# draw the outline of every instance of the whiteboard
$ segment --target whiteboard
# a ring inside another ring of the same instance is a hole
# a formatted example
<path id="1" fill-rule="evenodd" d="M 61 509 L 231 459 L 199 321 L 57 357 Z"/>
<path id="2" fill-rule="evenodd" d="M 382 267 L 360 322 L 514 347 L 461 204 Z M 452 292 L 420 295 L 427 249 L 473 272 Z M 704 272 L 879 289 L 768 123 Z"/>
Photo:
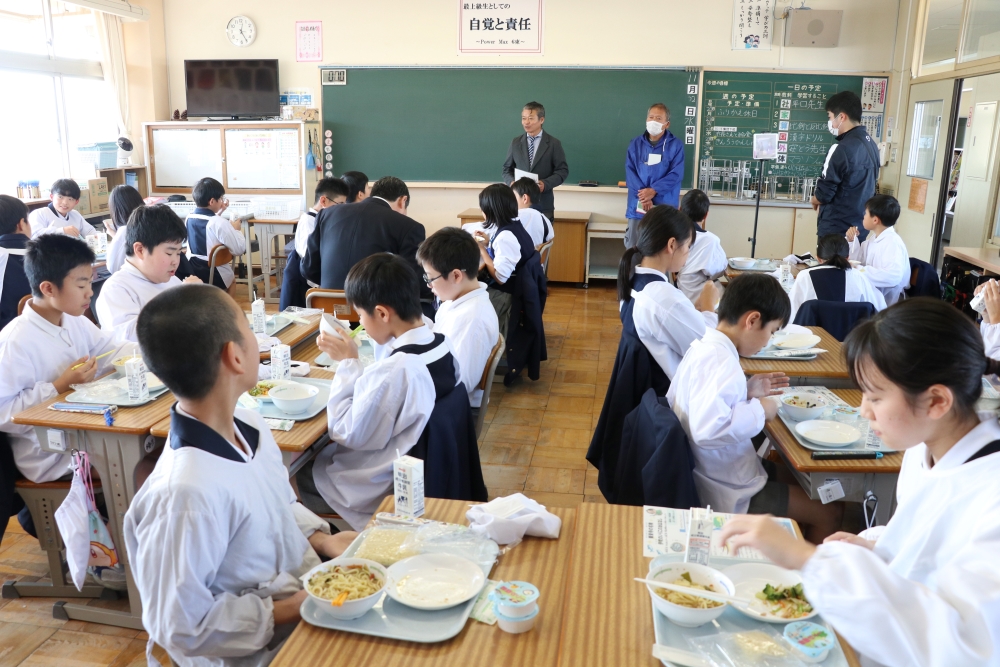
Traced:
<path id="1" fill-rule="evenodd" d="M 300 145 L 299 132 L 295 129 L 264 128 L 260 129 L 225 129 L 226 160 L 228 181 L 227 187 L 233 189 L 300 189 Z"/>
<path id="2" fill-rule="evenodd" d="M 218 129 L 152 129 L 153 145 L 152 157 L 154 178 L 153 188 L 177 187 L 192 188 L 197 181 L 204 177 L 211 177 L 222 182 L 222 148 Z"/>

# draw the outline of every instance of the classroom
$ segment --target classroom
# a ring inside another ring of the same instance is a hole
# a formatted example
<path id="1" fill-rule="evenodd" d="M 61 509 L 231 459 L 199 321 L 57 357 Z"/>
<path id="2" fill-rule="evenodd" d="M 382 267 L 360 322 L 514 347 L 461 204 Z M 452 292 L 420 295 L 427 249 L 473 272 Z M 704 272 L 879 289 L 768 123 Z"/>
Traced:
<path id="1" fill-rule="evenodd" d="M 536 667 L 671 666 L 1000 667 L 1000 299 L 1000 7 L 996 0 L 629 0 L 615 5 L 557 0 L 223 3 L 186 0 L 0 0 L 0 262 L 0 667 L 228 667 L 368 664 L 447 667 L 509 663 Z"/>

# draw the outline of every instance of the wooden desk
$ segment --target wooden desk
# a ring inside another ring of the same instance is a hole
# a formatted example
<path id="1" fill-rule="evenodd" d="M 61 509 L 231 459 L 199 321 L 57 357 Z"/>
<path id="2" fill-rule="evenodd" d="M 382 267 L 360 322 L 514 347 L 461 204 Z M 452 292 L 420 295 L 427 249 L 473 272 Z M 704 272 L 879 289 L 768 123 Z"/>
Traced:
<path id="1" fill-rule="evenodd" d="M 944 250 L 945 256 L 951 256 L 974 265 L 984 270 L 987 275 L 994 277 L 1000 276 L 1000 249 L 993 247 L 981 247 L 977 248 L 967 247 L 949 247 Z"/>
<path id="2" fill-rule="evenodd" d="M 803 361 L 740 358 L 741 366 L 746 374 L 750 375 L 762 373 L 782 371 L 793 379 L 792 385 L 801 385 L 808 384 L 842 388 L 851 388 L 849 374 L 841 343 L 822 327 L 807 327 L 822 339 L 816 346 L 828 352 L 818 355 L 815 360 Z M 825 382 L 817 381 L 821 379 Z"/>
<path id="3" fill-rule="evenodd" d="M 263 282 L 263 297 L 266 303 L 278 303 L 280 299 L 280 277 L 274 264 L 272 242 L 278 236 L 293 233 L 298 220 L 262 220 L 251 218 L 244 225 L 248 259 L 250 254 L 251 245 L 250 236 L 250 226 L 254 227 L 258 239 L 261 264 L 261 275 L 253 277 L 250 288 L 251 294 L 253 290 L 252 283 L 259 280 Z M 270 280 L 270 275 L 275 277 L 273 285 Z M 248 260 L 248 267 L 253 263 Z"/>
<path id="4" fill-rule="evenodd" d="M 559 663 L 561 626 L 567 613 L 563 601 L 571 549 L 575 542 L 576 509 L 548 508 L 563 520 L 560 537 L 555 540 L 529 537 L 508 553 L 500 557 L 489 578 L 496 580 L 512 579 L 528 581 L 539 587 L 541 609 L 532 632 L 513 635 L 471 619 L 454 639 L 434 644 L 417 644 L 324 629 L 301 621 L 272 663 L 272 667 L 287 667 L 337 665 L 378 665 L 382 667 L 419 667 L 424 664 L 439 667 L 464 667 L 505 665 L 532 667 L 554 667 Z M 464 524 L 469 502 L 427 499 L 425 518 Z M 392 511 L 394 498 L 388 496 L 377 511 Z M 634 628 L 628 628 L 629 637 L 634 636 Z M 641 534 L 641 527 L 637 522 L 635 532 Z"/>
<path id="5" fill-rule="evenodd" d="M 889 520 L 895 501 L 895 490 L 903 455 L 899 453 L 887 454 L 883 459 L 863 459 L 839 461 L 816 461 L 811 458 L 811 451 L 801 446 L 781 419 L 777 418 L 765 423 L 765 431 L 771 442 L 787 463 L 805 491 L 814 499 L 819 499 L 817 488 L 833 479 L 840 479 L 848 501 L 863 502 L 865 494 L 870 489 L 880 501 L 875 517 L 880 525 L 885 525 Z M 856 389 L 833 389 L 833 393 L 856 408 L 861 405 L 861 391 Z"/>
<path id="6" fill-rule="evenodd" d="M 291 325 L 278 332 L 276 336 L 282 343 L 287 345 L 294 350 L 298 346 L 306 344 L 309 340 L 317 335 L 319 330 L 320 315 L 312 315 L 305 318 L 310 322 L 307 324 L 301 324 L 293 321 Z M 270 351 L 260 353 L 261 361 L 270 359 Z"/>
<path id="7" fill-rule="evenodd" d="M 651 649 L 655 642 L 651 603 L 645 586 L 632 581 L 633 577 L 646 576 L 650 561 L 642 555 L 642 507 L 584 503 L 577 508 L 577 522 L 564 602 L 564 619 L 560 642 L 561 652 L 559 663 L 560 667 L 605 667 L 610 665 L 660 667 L 660 662 L 651 656 Z M 847 644 L 841 640 L 850 665 L 858 667 L 857 657 Z M 552 602 L 546 607 L 544 595 L 540 603 L 545 610 L 551 608 Z"/>
<path id="8" fill-rule="evenodd" d="M 742 270 L 732 268 L 731 266 L 727 266 L 725 273 L 726 278 L 730 280 L 746 272 Z M 809 268 L 806 264 L 801 263 L 792 265 L 791 266 L 792 277 L 797 277 L 798 273 L 807 268 Z M 762 272 L 754 272 L 758 274 Z M 780 264 L 780 259 L 774 261 L 779 261 Z"/>
<path id="9" fill-rule="evenodd" d="M 552 222 L 555 236 L 549 259 L 548 280 L 562 282 L 585 283 L 585 258 L 587 243 L 586 233 L 591 216 L 589 212 L 566 211 L 555 211 Z M 461 224 L 484 221 L 486 219 L 479 208 L 469 208 L 458 215 Z"/>

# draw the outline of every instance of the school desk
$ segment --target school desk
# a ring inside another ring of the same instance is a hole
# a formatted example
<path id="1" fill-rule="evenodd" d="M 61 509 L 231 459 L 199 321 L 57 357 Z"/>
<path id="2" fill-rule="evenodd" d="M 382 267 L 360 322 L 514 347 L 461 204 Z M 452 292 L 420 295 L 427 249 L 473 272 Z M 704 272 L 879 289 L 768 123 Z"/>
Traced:
<path id="1" fill-rule="evenodd" d="M 818 487 L 834 479 L 840 480 L 848 501 L 863 502 L 867 491 L 872 491 L 878 499 L 878 506 L 875 512 L 876 522 L 884 526 L 890 518 L 895 505 L 895 491 L 903 455 L 899 453 L 887 454 L 881 459 L 815 460 L 811 458 L 811 451 L 801 446 L 781 419 L 777 418 L 765 423 L 765 430 L 771 442 L 789 466 L 801 486 L 812 499 L 819 499 Z M 855 408 L 861 405 L 861 391 L 856 389 L 834 389 L 833 393 Z"/>
<path id="2" fill-rule="evenodd" d="M 828 351 L 818 355 L 815 359 L 806 361 L 740 358 L 741 367 L 747 375 L 780 371 L 788 375 L 793 386 L 825 386 L 829 388 L 853 388 L 849 375 L 841 343 L 822 327 L 806 327 L 822 339 L 815 347 Z"/>
<path id="3" fill-rule="evenodd" d="M 266 303 L 280 303 L 280 282 L 282 277 L 278 273 L 273 255 L 273 242 L 276 237 L 287 234 L 293 234 L 298 220 L 259 220 L 252 218 L 243 221 L 242 228 L 246 244 L 248 272 L 252 275 L 252 259 L 251 255 L 252 241 L 252 227 L 255 231 L 258 240 L 261 265 L 261 273 L 246 281 L 248 285 L 248 298 L 252 302 L 254 298 L 254 285 L 258 282 L 262 282 L 262 291 L 258 296 L 264 299 Z M 272 283 L 271 277 L 275 278 Z"/>
<path id="4" fill-rule="evenodd" d="M 70 391 L 15 415 L 13 421 L 17 424 L 33 426 L 43 451 L 62 451 L 49 447 L 48 434 L 50 430 L 62 431 L 66 452 L 76 449 L 88 452 L 91 463 L 99 474 L 108 511 L 108 528 L 125 569 L 130 611 L 115 611 L 76 604 L 54 603 L 53 614 L 56 618 L 86 621 L 142 630 L 140 598 L 132 575 L 123 535 L 123 518 L 136 491 L 133 481 L 134 471 L 140 460 L 156 446 L 149 430 L 168 415 L 175 398 L 169 391 L 146 405 L 134 408 L 120 408 L 114 415 L 114 425 L 106 426 L 103 416 L 48 410 L 49 405 L 64 400 Z"/>
<path id="5" fill-rule="evenodd" d="M 299 346 L 308 346 L 310 339 L 316 336 L 319 330 L 320 314 L 302 316 L 308 323 L 304 324 L 293 321 L 290 325 L 277 333 L 276 337 L 284 344 L 288 345 L 294 351 Z M 270 359 L 270 351 L 260 353 L 260 357 L 262 361 Z"/>
<path id="6" fill-rule="evenodd" d="M 490 576 L 494 580 L 525 580 L 540 588 L 540 613 L 533 629 L 528 633 L 517 635 L 503 633 L 498 627 L 482 624 L 470 618 L 461 632 L 451 640 L 433 644 L 418 644 L 329 630 L 301 622 L 272 663 L 272 667 L 378 664 L 382 667 L 463 667 L 507 665 L 555 666 L 560 664 L 560 634 L 564 617 L 578 611 L 564 609 L 565 585 L 575 538 L 577 509 L 548 508 L 563 520 L 560 537 L 554 540 L 530 537 L 499 558 Z M 469 502 L 427 499 L 425 518 L 467 525 L 465 515 Z M 378 511 L 393 511 L 394 499 L 390 495 L 382 503 Z M 604 541 L 592 535 L 593 543 L 589 548 L 598 548 Z M 637 534 L 641 534 L 641 523 L 635 521 L 633 528 Z"/>

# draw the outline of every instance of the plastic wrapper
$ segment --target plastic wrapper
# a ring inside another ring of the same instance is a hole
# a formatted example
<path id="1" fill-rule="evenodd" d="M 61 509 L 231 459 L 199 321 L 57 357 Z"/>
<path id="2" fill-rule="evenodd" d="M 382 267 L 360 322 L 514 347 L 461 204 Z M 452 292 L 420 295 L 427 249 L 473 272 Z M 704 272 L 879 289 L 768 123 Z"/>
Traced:
<path id="1" fill-rule="evenodd" d="M 89 383 L 76 384 L 70 386 L 84 400 L 92 402 L 112 402 L 117 400 L 128 399 L 128 393 L 127 388 L 123 390 L 118 377 L 113 376 L 109 376 Z"/>
<path id="2" fill-rule="evenodd" d="M 364 538 L 353 556 L 375 561 L 387 567 L 405 558 L 426 553 L 445 553 L 465 558 L 485 567 L 490 566 L 503 552 L 493 540 L 474 533 L 465 526 L 419 519 L 408 519 L 391 515 L 377 515 L 374 526 L 365 531 Z"/>
<path id="3" fill-rule="evenodd" d="M 694 651 L 706 659 L 715 667 L 808 667 L 806 663 L 796 657 L 779 634 L 769 627 L 764 626 L 758 629 L 734 633 L 724 632 L 705 636 L 688 638 L 689 643 Z"/>

